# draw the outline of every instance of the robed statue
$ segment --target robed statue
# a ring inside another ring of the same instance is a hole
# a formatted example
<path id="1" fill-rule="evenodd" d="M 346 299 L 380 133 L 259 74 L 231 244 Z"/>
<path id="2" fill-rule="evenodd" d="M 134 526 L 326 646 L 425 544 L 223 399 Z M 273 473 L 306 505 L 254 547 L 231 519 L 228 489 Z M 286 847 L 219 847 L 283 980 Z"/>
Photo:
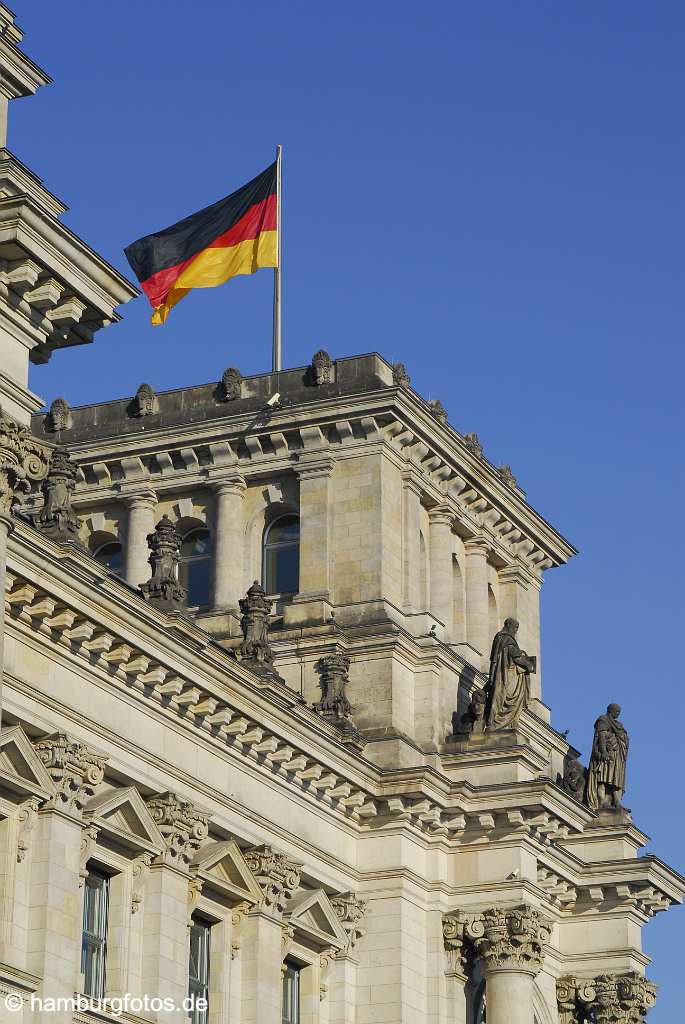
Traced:
<path id="1" fill-rule="evenodd" d="M 609 704 L 606 714 L 600 716 L 595 723 L 592 751 L 587 775 L 585 801 L 588 807 L 594 811 L 605 809 L 619 810 L 621 806 L 620 801 L 625 789 L 626 767 L 629 742 L 627 731 L 619 719 L 621 709 L 618 704 Z"/>
<path id="2" fill-rule="evenodd" d="M 491 653 L 489 675 L 487 687 L 487 727 L 489 731 L 514 728 L 530 699 L 530 674 L 536 672 L 536 658 L 528 656 L 518 645 L 516 639 L 519 624 L 516 619 L 506 618 L 503 629 L 494 636 Z"/>

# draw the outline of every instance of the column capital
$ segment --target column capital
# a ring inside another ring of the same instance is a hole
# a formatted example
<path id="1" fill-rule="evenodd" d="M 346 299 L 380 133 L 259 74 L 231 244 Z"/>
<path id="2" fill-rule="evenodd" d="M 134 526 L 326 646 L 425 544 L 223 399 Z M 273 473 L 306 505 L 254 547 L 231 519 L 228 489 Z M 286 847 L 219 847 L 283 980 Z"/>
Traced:
<path id="1" fill-rule="evenodd" d="M 96 753 L 63 732 L 58 731 L 33 743 L 34 749 L 42 761 L 51 777 L 56 789 L 55 796 L 50 802 L 50 806 L 80 816 L 84 806 L 93 795 L 98 784 L 102 781 L 107 758 Z"/>
<path id="2" fill-rule="evenodd" d="M 158 500 L 157 494 L 153 488 L 146 487 L 132 491 L 122 492 L 122 498 L 128 509 L 139 508 L 152 508 L 156 507 Z"/>
<path id="3" fill-rule="evenodd" d="M 401 475 L 402 485 L 405 490 L 411 491 L 420 497 L 424 494 L 425 488 L 420 473 L 415 469 L 411 468 L 407 468 L 403 470 Z"/>
<path id="4" fill-rule="evenodd" d="M 218 496 L 225 494 L 232 494 L 243 497 L 247 486 L 245 478 L 238 474 L 225 477 L 211 479 L 209 484 L 212 491 Z"/>
<path id="5" fill-rule="evenodd" d="M 165 853 L 162 857 L 163 862 L 182 871 L 187 870 L 190 861 L 208 835 L 209 814 L 200 811 L 189 801 L 181 799 L 170 791 L 151 797 L 146 801 L 148 809 L 162 835 L 165 845 Z"/>
<path id="6" fill-rule="evenodd" d="M 486 972 L 509 971 L 536 976 L 542 969 L 544 958 L 544 946 L 550 939 L 552 924 L 541 912 L 528 906 L 524 905 L 514 908 L 493 907 L 474 914 L 459 915 L 464 924 L 464 936 L 471 943 L 476 955 L 481 958 Z"/>
<path id="7" fill-rule="evenodd" d="M 312 479 L 331 476 L 335 465 L 335 459 L 330 456 L 325 456 L 317 455 L 314 457 L 301 456 L 299 461 L 292 467 L 300 480 L 307 479 Z"/>
<path id="8" fill-rule="evenodd" d="M 280 913 L 285 909 L 285 905 L 299 887 L 301 865 L 290 860 L 286 854 L 276 851 L 270 845 L 259 845 L 243 851 L 246 862 L 256 879 L 263 893 L 262 906 Z"/>
<path id="9" fill-rule="evenodd" d="M 447 525 L 451 527 L 454 523 L 456 518 L 455 512 L 449 504 L 443 503 L 434 506 L 428 510 L 429 521 L 430 525 Z"/>
<path id="10" fill-rule="evenodd" d="M 486 558 L 490 547 L 490 545 L 486 537 L 482 535 L 477 535 L 464 541 L 464 551 L 467 556 L 471 554 L 480 555 Z"/>
<path id="11" fill-rule="evenodd" d="M 656 1004 L 657 987 L 635 972 L 625 974 L 606 974 L 591 978 L 563 977 L 557 980 L 557 1000 L 561 1024 L 579 1024 L 587 1019 L 588 1012 L 592 1014 L 592 1020 L 599 1024 L 642 1024 L 648 1011 Z"/>

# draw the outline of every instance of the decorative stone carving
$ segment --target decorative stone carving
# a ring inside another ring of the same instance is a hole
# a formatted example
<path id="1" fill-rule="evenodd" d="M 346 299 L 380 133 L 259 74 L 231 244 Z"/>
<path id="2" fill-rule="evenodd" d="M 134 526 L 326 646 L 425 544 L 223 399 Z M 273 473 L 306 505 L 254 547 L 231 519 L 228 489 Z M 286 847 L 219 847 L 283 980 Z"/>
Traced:
<path id="1" fill-rule="evenodd" d="M 516 619 L 506 618 L 503 629 L 494 636 L 491 652 L 489 675 L 487 687 L 487 730 L 511 729 L 515 727 L 530 698 L 530 674 L 536 672 L 536 659 L 527 655 L 516 643 L 516 634 L 520 625 Z"/>
<path id="2" fill-rule="evenodd" d="M 454 736 L 473 735 L 481 735 L 485 732 L 486 710 L 486 695 L 484 690 L 478 689 L 473 692 L 468 708 L 460 717 L 455 710 L 452 718 L 453 726 L 453 732 Z"/>
<path id="3" fill-rule="evenodd" d="M 243 378 L 241 373 L 236 367 L 228 367 L 223 373 L 220 385 L 220 392 L 222 400 L 227 401 L 233 401 L 241 398 L 242 394 L 242 382 Z"/>
<path id="4" fill-rule="evenodd" d="M 37 817 L 38 809 L 40 805 L 40 801 L 35 797 L 31 797 L 24 803 L 20 807 L 17 812 L 18 832 L 16 856 L 16 860 L 18 864 L 23 863 L 26 858 L 30 844 L 30 839 Z"/>
<path id="5" fill-rule="evenodd" d="M 193 916 L 198 906 L 200 898 L 202 894 L 203 886 L 203 880 L 196 877 L 191 877 L 188 882 L 187 926 L 191 929 L 193 922 Z"/>
<path id="6" fill-rule="evenodd" d="M 300 866 L 291 860 L 284 854 L 276 851 L 269 845 L 259 845 L 243 851 L 246 862 L 256 879 L 263 893 L 263 905 L 279 912 L 284 910 L 286 902 L 293 897 L 300 884 Z"/>
<path id="7" fill-rule="evenodd" d="M 427 403 L 432 416 L 439 422 L 444 425 L 448 425 L 448 415 L 446 410 L 439 399 L 429 400 Z"/>
<path id="8" fill-rule="evenodd" d="M 465 434 L 463 439 L 466 447 L 472 454 L 479 458 L 484 458 L 484 450 L 478 436 L 475 432 L 470 432 Z"/>
<path id="9" fill-rule="evenodd" d="M 336 915 L 346 932 L 348 939 L 344 952 L 348 953 L 353 950 L 358 940 L 365 934 L 365 930 L 360 926 L 366 915 L 368 904 L 366 900 L 361 899 L 351 892 L 347 892 L 337 896 L 331 897 L 330 901 Z"/>
<path id="10" fill-rule="evenodd" d="M 504 484 L 511 489 L 517 489 L 517 479 L 513 473 L 510 466 L 505 464 L 496 468 L 496 472 Z"/>
<path id="11" fill-rule="evenodd" d="M 321 657 L 315 665 L 315 669 L 319 672 L 322 692 L 322 699 L 313 705 L 313 709 L 337 729 L 350 736 L 358 737 L 359 733 L 350 720 L 351 714 L 351 706 L 346 695 L 346 687 L 349 680 L 348 672 L 350 663 L 350 659 L 344 654 L 337 652 Z"/>
<path id="12" fill-rule="evenodd" d="M 58 446 L 53 452 L 49 464 L 47 475 L 41 485 L 44 506 L 38 512 L 30 516 L 34 527 L 59 543 L 72 542 L 80 545 L 79 532 L 81 521 L 72 508 L 72 494 L 76 485 L 77 467 L 70 457 L 66 447 Z"/>
<path id="13" fill-rule="evenodd" d="M 621 798 L 625 790 L 626 767 L 629 744 L 628 734 L 619 718 L 621 707 L 613 703 L 607 707 L 607 712 L 595 721 L 592 751 L 587 776 L 585 799 L 588 807 L 594 811 L 610 810 L 621 811 Z"/>
<path id="14" fill-rule="evenodd" d="M 552 923 L 537 910 L 524 905 L 514 909 L 498 907 L 488 909 L 478 914 L 464 916 L 464 937 L 472 943 L 475 954 L 483 960 L 485 970 L 512 969 L 535 975 L 542 969 L 544 957 L 544 947 L 551 935 Z"/>
<path id="15" fill-rule="evenodd" d="M 57 732 L 33 743 L 34 749 L 45 765 L 56 787 L 57 792 L 52 802 L 55 806 L 71 810 L 81 811 L 88 800 L 94 796 L 95 790 L 104 777 L 104 767 L 108 758 L 96 754 L 84 745 L 72 739 L 63 732 Z"/>
<path id="16" fill-rule="evenodd" d="M 333 361 L 328 353 L 322 349 L 315 353 L 312 359 L 310 370 L 310 374 L 312 382 L 315 386 L 319 386 L 332 383 L 334 366 Z"/>
<path id="17" fill-rule="evenodd" d="M 586 770 L 579 760 L 572 758 L 567 758 L 564 767 L 564 773 L 561 779 L 561 785 L 565 792 L 578 801 L 583 802 L 586 782 Z"/>
<path id="18" fill-rule="evenodd" d="M 173 865 L 185 868 L 208 835 L 209 815 L 198 811 L 191 802 L 181 799 L 173 793 L 167 792 L 150 798 L 145 802 L 164 839 L 166 850 L 166 859 Z"/>
<path id="19" fill-rule="evenodd" d="M 442 921 L 444 947 L 448 958 L 448 974 L 466 977 L 468 972 L 471 955 L 473 951 L 466 938 L 465 931 L 465 920 L 458 914 L 445 914 Z"/>
<path id="20" fill-rule="evenodd" d="M 143 383 L 139 387 L 131 403 L 130 410 L 133 417 L 144 417 L 155 414 L 159 411 L 159 402 L 156 393 L 149 384 Z"/>
<path id="21" fill-rule="evenodd" d="M 58 397 L 52 402 L 45 424 L 47 430 L 56 433 L 71 429 L 73 422 L 73 418 L 69 404 L 66 399 L 62 397 Z"/>
<path id="22" fill-rule="evenodd" d="M 269 664 L 273 663 L 273 653 L 268 640 L 268 618 L 271 612 L 273 602 L 265 596 L 265 591 L 256 579 L 247 592 L 245 597 L 238 602 L 242 614 L 241 621 L 241 627 L 243 634 L 243 641 L 236 651 L 236 655 L 241 658 Z"/>
<path id="23" fill-rule="evenodd" d="M 10 514 L 17 494 L 26 493 L 30 490 L 32 481 L 38 481 L 46 476 L 48 463 L 48 448 L 34 439 L 27 428 L 21 425 L 0 409 L 0 514 Z"/>
<path id="24" fill-rule="evenodd" d="M 411 383 L 410 377 L 403 362 L 396 362 L 392 364 L 393 385 L 401 387 L 409 387 Z"/>
<path id="25" fill-rule="evenodd" d="M 131 914 L 136 915 L 140 910 L 143 903 L 146 883 L 150 872 L 150 868 L 153 860 L 153 854 L 147 853 L 141 855 L 132 862 L 132 881 Z"/>
<path id="26" fill-rule="evenodd" d="M 144 599 L 164 611 L 178 610 L 185 606 L 187 592 L 178 580 L 178 565 L 180 558 L 180 538 L 173 523 L 167 516 L 163 516 L 152 533 L 148 534 L 147 540 L 150 551 L 149 562 L 152 569 L 151 579 L 139 586 Z"/>
<path id="27" fill-rule="evenodd" d="M 648 1011 L 656 1004 L 657 987 L 636 972 L 621 975 L 604 974 L 595 978 L 583 979 L 567 976 L 557 980 L 557 1001 L 559 1012 L 560 1024 L 638 1024 L 642 1024 Z"/>
<path id="28" fill-rule="evenodd" d="M 79 871 L 79 888 L 84 888 L 88 872 L 87 866 L 94 848 L 97 842 L 99 832 L 99 828 L 92 823 L 83 828 L 81 833 Z"/>

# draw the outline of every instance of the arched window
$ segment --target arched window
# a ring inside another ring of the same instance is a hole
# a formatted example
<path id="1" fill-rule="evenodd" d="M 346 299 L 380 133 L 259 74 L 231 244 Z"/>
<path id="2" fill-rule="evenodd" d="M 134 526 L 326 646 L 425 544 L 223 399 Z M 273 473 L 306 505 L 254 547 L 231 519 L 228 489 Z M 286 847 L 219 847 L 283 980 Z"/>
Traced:
<path id="1" fill-rule="evenodd" d="M 299 519 L 296 515 L 288 514 L 280 517 L 270 524 L 265 531 L 263 545 L 263 585 L 267 594 L 285 594 L 296 593 L 299 588 L 299 563 L 300 529 Z"/>
<path id="2" fill-rule="evenodd" d="M 188 591 L 187 601 L 188 607 L 208 606 L 210 598 L 211 542 L 209 531 L 203 527 L 191 529 L 183 538 L 180 550 L 179 575 L 179 582 Z"/>
<path id="3" fill-rule="evenodd" d="M 93 556 L 97 562 L 106 567 L 115 575 L 119 576 L 123 576 L 123 552 L 122 545 L 117 541 L 113 539 L 102 543 L 97 546 L 93 552 Z"/>

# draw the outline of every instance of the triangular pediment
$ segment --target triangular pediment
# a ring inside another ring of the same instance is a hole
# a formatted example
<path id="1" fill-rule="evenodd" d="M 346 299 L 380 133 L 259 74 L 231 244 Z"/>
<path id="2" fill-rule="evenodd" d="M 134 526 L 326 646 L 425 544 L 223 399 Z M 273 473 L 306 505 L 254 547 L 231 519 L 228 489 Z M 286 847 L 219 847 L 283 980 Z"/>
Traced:
<path id="1" fill-rule="evenodd" d="M 347 936 L 324 890 L 318 889 L 301 895 L 289 903 L 284 918 L 295 931 L 296 939 L 306 945 L 312 944 L 321 948 L 327 947 L 344 948 L 347 942 Z"/>
<path id="2" fill-rule="evenodd" d="M 194 858 L 192 865 L 198 875 L 208 884 L 233 901 L 255 903 L 260 902 L 262 898 L 262 891 L 236 842 L 232 840 L 228 840 L 208 844 Z"/>
<path id="3" fill-rule="evenodd" d="M 160 854 L 164 848 L 164 841 L 143 799 L 135 787 L 127 787 L 102 794 L 89 802 L 84 811 L 84 818 L 96 824 L 100 832 L 110 836 L 113 841 L 135 851 L 146 851 Z"/>
<path id="4" fill-rule="evenodd" d="M 42 800 L 48 799 L 54 795 L 55 787 L 47 770 L 21 727 L 17 725 L 0 732 L 0 788 L 12 798 L 21 801 L 32 795 Z"/>

